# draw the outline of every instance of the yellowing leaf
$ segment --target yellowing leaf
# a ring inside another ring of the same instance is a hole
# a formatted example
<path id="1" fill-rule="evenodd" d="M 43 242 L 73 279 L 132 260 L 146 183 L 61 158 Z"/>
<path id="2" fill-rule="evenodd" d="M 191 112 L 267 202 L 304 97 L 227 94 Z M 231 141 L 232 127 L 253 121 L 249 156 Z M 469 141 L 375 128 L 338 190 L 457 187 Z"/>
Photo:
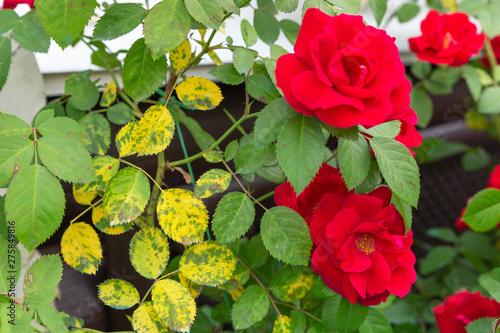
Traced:
<path id="1" fill-rule="evenodd" d="M 178 282 L 170 279 L 168 280 L 160 280 L 155 283 L 152 292 L 152 299 L 154 308 L 165 325 L 176 331 L 185 332 L 189 332 L 191 326 L 194 320 L 196 313 L 196 305 L 194 300 L 187 289 Z"/>
<path id="2" fill-rule="evenodd" d="M 181 44 L 172 51 L 169 54 L 170 61 L 171 65 L 175 71 L 179 71 L 188 65 L 191 58 L 191 45 L 189 40 L 185 39 Z"/>
<path id="3" fill-rule="evenodd" d="M 206 208 L 201 200 L 197 198 L 193 192 L 183 189 L 172 188 L 164 191 L 160 194 L 157 205 L 157 215 L 160 225 L 166 234 L 175 241 L 184 244 L 198 243 L 204 241 L 204 233 L 208 223 L 208 214 Z"/>
<path id="4" fill-rule="evenodd" d="M 230 279 L 226 282 L 218 287 L 218 288 L 223 290 L 230 291 L 244 285 L 248 280 L 250 276 L 250 273 L 248 268 L 239 262 L 237 262 L 234 270 Z"/>
<path id="5" fill-rule="evenodd" d="M 156 154 L 167 148 L 174 134 L 175 124 L 173 117 L 168 109 L 162 105 L 154 105 L 147 110 L 135 128 L 133 134 L 133 139 L 136 143 L 136 149 L 139 156 Z"/>
<path id="6" fill-rule="evenodd" d="M 180 272 L 178 274 L 179 281 L 190 293 L 192 297 L 196 299 L 199 295 L 200 294 L 203 287 L 204 286 L 199 285 L 188 279 L 187 280 L 186 276 Z"/>
<path id="7" fill-rule="evenodd" d="M 132 324 L 134 329 L 139 333 L 162 333 L 168 331 L 168 329 L 162 321 L 154 309 L 153 303 L 149 301 L 140 305 L 134 312 L 132 318 Z"/>
<path id="8" fill-rule="evenodd" d="M 168 240 L 164 233 L 160 229 L 154 228 L 150 228 L 146 229 L 142 229 L 136 233 L 130 243 L 130 260 L 135 269 L 143 276 L 150 279 L 156 279 L 166 269 L 169 259 L 170 253 Z"/>
<path id="9" fill-rule="evenodd" d="M 230 296 L 232 297 L 233 301 L 235 301 L 240 297 L 244 290 L 243 286 L 240 286 L 230 291 L 229 292 Z"/>
<path id="10" fill-rule="evenodd" d="M 223 98 L 220 88 L 214 83 L 206 78 L 198 77 L 188 77 L 177 86 L 176 89 L 177 95 L 181 102 L 192 108 L 203 110 L 207 110 L 212 109 L 219 105 Z"/>
<path id="11" fill-rule="evenodd" d="M 269 285 L 269 289 L 275 297 L 282 301 L 291 303 L 304 298 L 314 285 L 314 275 L 311 269 L 307 267 L 295 266 L 290 266 L 285 266 L 285 267 L 276 273 L 271 280 Z"/>
<path id="12" fill-rule="evenodd" d="M 202 198 L 206 198 L 216 193 L 221 193 L 225 191 L 229 187 L 231 180 L 231 174 L 225 170 L 217 169 L 211 169 L 203 174 L 196 183 L 195 193 L 198 197 Z"/>
<path id="13" fill-rule="evenodd" d="M 96 179 L 89 183 L 78 183 L 74 184 L 74 190 L 76 190 L 80 193 L 81 192 L 92 192 L 97 191 L 104 192 L 109 181 L 119 170 L 120 162 L 119 160 L 110 156 L 104 155 L 100 155 L 93 158 L 93 164 L 94 172 Z"/>
<path id="14" fill-rule="evenodd" d="M 137 144 L 134 138 L 134 134 L 136 129 L 138 125 L 138 121 L 133 121 L 123 126 L 117 134 L 115 139 L 115 143 L 119 153 L 119 157 L 124 157 L 132 155 L 138 153 L 137 148 Z"/>
<path id="15" fill-rule="evenodd" d="M 140 300 L 139 294 L 136 288 L 130 283 L 126 281 L 119 279 L 108 279 L 102 283 L 98 286 L 99 298 L 107 305 L 113 308 L 118 309 L 127 309 L 137 304 Z"/>
<path id="16" fill-rule="evenodd" d="M 78 222 L 70 225 L 63 234 L 61 241 L 61 252 L 65 261 L 73 268 L 81 272 L 89 274 L 95 274 L 102 258 L 102 253 L 101 244 L 98 236 L 94 229 L 89 225 L 83 222 Z"/>
<path id="17" fill-rule="evenodd" d="M 84 187 L 77 188 L 76 185 L 78 184 L 74 183 L 73 184 L 72 188 L 73 196 L 76 202 L 82 205 L 91 205 L 93 199 L 95 199 L 98 194 L 98 191 L 92 191 L 88 192 L 86 188 Z M 85 185 L 87 184 L 83 184 L 81 185 Z"/>
<path id="18" fill-rule="evenodd" d="M 116 85 L 114 81 L 110 81 L 107 85 L 101 97 L 99 106 L 104 107 L 109 107 L 116 99 L 117 90 Z"/>
<path id="19" fill-rule="evenodd" d="M 123 224 L 119 225 L 111 226 L 109 220 L 102 207 L 102 205 L 98 205 L 93 208 L 92 213 L 92 221 L 96 228 L 105 233 L 111 235 L 118 235 L 133 229 L 130 224 Z"/>
<path id="20" fill-rule="evenodd" d="M 276 319 L 273 328 L 273 333 L 290 333 L 292 332 L 291 323 L 291 318 L 287 316 L 283 315 L 279 315 Z"/>
<path id="21" fill-rule="evenodd" d="M 235 268 L 236 260 L 232 251 L 224 245 L 219 245 L 212 241 L 208 241 L 202 244 L 196 244 L 187 249 L 182 256 L 179 263 L 179 268 L 186 277 L 192 281 L 201 285 L 216 286 L 220 285 L 230 279 Z"/>

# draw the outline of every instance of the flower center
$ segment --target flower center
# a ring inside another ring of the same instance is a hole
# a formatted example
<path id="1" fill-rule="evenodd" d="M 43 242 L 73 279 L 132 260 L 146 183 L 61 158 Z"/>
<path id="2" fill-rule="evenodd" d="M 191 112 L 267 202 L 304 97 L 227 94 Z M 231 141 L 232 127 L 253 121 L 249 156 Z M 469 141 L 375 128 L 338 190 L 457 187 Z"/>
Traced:
<path id="1" fill-rule="evenodd" d="M 373 235 L 369 234 L 363 234 L 363 235 L 359 237 L 356 244 L 358 249 L 362 252 L 363 252 L 369 255 L 375 251 L 375 241 Z"/>
<path id="2" fill-rule="evenodd" d="M 344 57 L 342 60 L 342 64 L 345 72 L 349 80 L 351 85 L 358 87 L 363 86 L 366 78 L 368 74 L 368 68 L 357 59 L 353 57 Z"/>
<path id="3" fill-rule="evenodd" d="M 455 45 L 457 43 L 449 32 L 447 32 L 444 37 L 443 40 L 443 46 L 445 49 L 449 48 L 450 44 L 453 45 Z"/>

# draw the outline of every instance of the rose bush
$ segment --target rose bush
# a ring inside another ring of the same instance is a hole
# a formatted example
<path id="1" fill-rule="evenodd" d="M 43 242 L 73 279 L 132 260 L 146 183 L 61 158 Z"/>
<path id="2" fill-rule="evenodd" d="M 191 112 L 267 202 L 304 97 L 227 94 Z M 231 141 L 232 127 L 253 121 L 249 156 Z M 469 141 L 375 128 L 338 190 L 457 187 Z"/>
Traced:
<path id="1" fill-rule="evenodd" d="M 440 15 L 437 11 L 431 10 L 426 17 L 421 23 L 421 29 L 422 35 L 418 37 L 410 38 L 409 41 L 410 48 L 420 60 L 426 61 L 433 64 L 446 64 L 452 66 L 460 66 L 466 64 L 473 55 L 477 54 L 483 46 L 486 36 L 482 33 L 477 34 L 477 27 L 471 22 L 466 14 L 462 13 L 444 14 Z"/>
<path id="2" fill-rule="evenodd" d="M 282 184 L 275 190 L 275 201 L 277 205 L 285 205 L 297 211 L 309 224 L 312 239 L 316 247 L 312 255 L 311 268 L 321 276 L 326 285 L 346 298 L 353 304 L 357 302 L 363 305 L 375 305 L 385 301 L 390 293 L 402 297 L 407 295 L 416 279 L 415 265 L 415 256 L 410 249 L 413 239 L 411 230 L 405 236 L 405 224 L 400 214 L 390 202 L 392 193 L 388 187 L 380 187 L 365 195 L 357 194 L 348 190 L 338 170 L 324 163 L 310 185 L 297 197 L 289 183 Z"/>

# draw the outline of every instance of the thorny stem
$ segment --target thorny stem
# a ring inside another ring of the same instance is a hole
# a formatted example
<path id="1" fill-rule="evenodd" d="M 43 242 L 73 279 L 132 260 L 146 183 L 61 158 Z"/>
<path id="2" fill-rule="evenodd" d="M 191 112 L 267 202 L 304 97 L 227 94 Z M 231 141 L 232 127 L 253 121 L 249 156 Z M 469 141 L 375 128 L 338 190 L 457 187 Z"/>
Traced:
<path id="1" fill-rule="evenodd" d="M 103 197 L 96 202 L 88 207 L 81 213 L 73 219 L 70 222 L 70 224 L 74 223 L 76 221 L 82 216 L 90 210 L 97 206 L 98 205 L 103 201 Z"/>

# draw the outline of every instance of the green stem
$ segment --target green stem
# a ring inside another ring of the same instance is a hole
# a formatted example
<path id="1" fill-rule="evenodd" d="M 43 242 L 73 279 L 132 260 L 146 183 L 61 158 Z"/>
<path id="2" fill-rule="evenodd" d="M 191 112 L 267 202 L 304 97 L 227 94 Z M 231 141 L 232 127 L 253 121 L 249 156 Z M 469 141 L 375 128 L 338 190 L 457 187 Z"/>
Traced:
<path id="1" fill-rule="evenodd" d="M 157 188 L 161 189 L 161 187 L 156 180 L 157 179 L 152 178 L 146 171 L 132 163 L 127 161 L 120 158 L 119 161 L 132 167 L 140 171 L 146 175 L 147 177 L 151 179 L 156 186 Z"/>
<path id="2" fill-rule="evenodd" d="M 146 209 L 146 224 L 153 228 L 155 222 L 154 215 L 157 203 L 160 195 L 161 187 L 154 187 L 152 191 L 151 198 Z M 166 168 L 165 159 L 165 152 L 161 151 L 157 156 L 157 169 L 155 177 L 155 183 L 159 184 L 163 183 L 165 168 Z"/>
<path id="3" fill-rule="evenodd" d="M 273 196 L 275 192 L 274 191 L 270 191 L 272 192 L 269 192 L 255 199 L 257 202 L 261 202 L 268 198 Z M 256 204 L 255 201 L 254 204 Z"/>
<path id="4" fill-rule="evenodd" d="M 138 107 L 137 104 L 132 101 L 123 91 L 119 89 L 118 91 L 118 95 L 123 99 L 125 103 L 131 107 L 135 116 L 138 118 L 142 118 L 143 116 L 143 114 Z"/>
<path id="5" fill-rule="evenodd" d="M 227 109 L 223 108 L 223 110 L 228 117 L 233 123 L 233 125 L 236 121 L 236 120 Z M 241 126 L 237 126 L 239 127 L 237 128 L 240 132 L 242 135 L 246 135 L 247 134 Z"/>
<path id="6" fill-rule="evenodd" d="M 321 322 L 323 321 L 310 313 L 306 311 L 291 304 L 284 302 L 279 301 L 275 301 L 276 303 L 277 304 L 289 307 L 296 310 L 303 312 L 306 315 L 319 322 Z"/>
<path id="7" fill-rule="evenodd" d="M 92 204 L 81 213 L 73 219 L 70 222 L 71 225 L 73 223 L 86 213 L 90 210 L 97 206 L 98 205 L 103 201 L 103 197 L 96 202 L 97 203 Z"/>

